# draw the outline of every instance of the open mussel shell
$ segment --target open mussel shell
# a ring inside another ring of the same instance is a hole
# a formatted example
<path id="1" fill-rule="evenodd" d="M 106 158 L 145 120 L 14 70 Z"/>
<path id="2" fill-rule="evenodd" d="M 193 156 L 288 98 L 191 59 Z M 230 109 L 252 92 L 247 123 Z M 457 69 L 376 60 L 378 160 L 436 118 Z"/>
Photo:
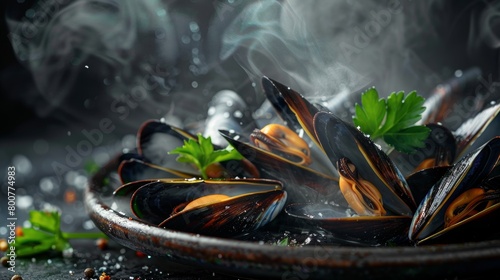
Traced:
<path id="1" fill-rule="evenodd" d="M 130 183 L 132 187 L 125 185 L 120 188 L 128 191 L 117 190 L 118 194 L 132 191 L 131 207 L 134 214 L 143 221 L 165 228 L 187 232 L 220 237 L 237 235 L 251 231 L 263 226 L 271 221 L 280 213 L 287 199 L 287 195 L 279 181 L 263 179 L 194 180 L 176 179 L 163 179 L 142 181 L 142 186 L 133 191 L 140 184 L 134 182 Z M 187 206 L 193 201 L 196 206 Z M 211 199 L 214 195 L 218 199 Z"/>
<path id="2" fill-rule="evenodd" d="M 178 154 L 168 154 L 174 149 L 183 146 L 185 141 L 192 140 L 198 141 L 198 137 L 190 132 L 159 120 L 147 120 L 141 127 L 138 132 L 138 153 L 143 157 L 145 164 L 139 162 L 125 163 L 126 166 L 123 173 L 129 172 L 127 181 L 131 181 L 140 180 L 147 177 L 139 171 L 149 172 L 156 175 L 150 178 L 161 178 L 159 173 L 167 173 L 164 178 L 174 178 L 179 177 L 183 178 L 196 177 L 201 177 L 200 171 L 191 164 L 181 163 L 177 161 Z M 234 160 L 228 160 L 220 163 L 224 170 L 222 177 L 256 177 L 255 168 L 252 164 L 246 161 Z M 214 149 L 218 150 L 224 148 L 214 144 Z M 225 146 L 228 146 L 226 141 Z M 174 176 L 168 175 L 173 174 Z"/>
<path id="3" fill-rule="evenodd" d="M 193 139 L 197 140 L 196 136 L 180 128 L 175 127 L 159 120 L 147 120 L 140 128 L 138 132 L 138 150 L 141 155 L 153 164 L 184 173 L 193 174 L 200 174 L 198 170 L 193 166 L 186 164 L 182 164 L 176 161 L 177 155 L 168 153 L 172 150 L 183 145 L 185 140 Z"/>
<path id="4" fill-rule="evenodd" d="M 280 117 L 294 130 L 297 131 L 303 129 L 307 132 L 310 138 L 318 143 L 313 131 L 313 117 L 320 110 L 307 101 L 301 94 L 290 88 L 274 80 L 267 77 L 262 77 L 262 85 L 267 98 L 271 103 Z"/>
<path id="5" fill-rule="evenodd" d="M 352 243 L 357 243 L 361 245 L 368 245 L 372 246 L 385 245 L 396 245 L 410 244 L 407 235 L 408 229 L 412 218 L 408 216 L 379 216 L 375 217 L 369 216 L 358 216 L 348 212 L 347 208 L 325 203 L 316 203 L 314 204 L 292 204 L 285 207 L 285 212 L 290 216 L 310 226 L 319 227 L 332 233 L 337 239 Z M 295 221 L 296 226 L 304 226 L 299 223 Z"/>
<path id="6" fill-rule="evenodd" d="M 302 95 L 296 91 L 274 80 L 267 77 L 262 77 L 262 84 L 266 97 L 273 106 L 278 115 L 283 120 L 285 124 L 303 138 L 309 144 L 312 161 L 311 168 L 323 173 L 338 177 L 335 168 L 328 159 L 321 147 L 314 131 L 313 119 L 315 114 L 322 111 L 312 104 Z"/>
<path id="7" fill-rule="evenodd" d="M 439 236 L 444 235 L 451 235 L 456 234 L 452 231 L 461 231 L 455 235 L 462 235 L 463 240 L 469 240 L 467 231 L 462 231 L 463 228 L 471 228 L 467 224 L 471 222 L 477 225 L 477 219 L 489 219 L 497 214 L 499 208 L 498 204 L 481 211 L 449 227 L 444 228 L 445 213 L 454 200 L 466 191 L 475 187 L 480 187 L 489 180 L 493 170 L 498 167 L 498 163 L 500 156 L 500 137 L 495 137 L 479 148 L 465 156 L 459 161 L 445 174 L 441 180 L 432 187 L 420 204 L 412 221 L 409 232 L 409 238 L 419 243 L 432 242 Z M 485 227 L 491 223 L 485 222 Z M 496 197 L 497 202 L 500 197 Z M 496 221 L 492 219 L 491 222 Z"/>
<path id="8" fill-rule="evenodd" d="M 403 176 L 385 153 L 381 150 L 366 136 L 354 127 L 338 118 L 331 113 L 323 112 L 319 112 L 314 119 L 316 133 L 322 147 L 330 159 L 332 163 L 336 164 L 341 158 L 348 158 L 356 168 L 361 177 L 370 182 L 376 187 L 381 194 L 383 203 L 385 209 L 390 211 L 387 215 L 401 215 L 412 216 L 416 206 L 410 190 Z"/>
<path id="9" fill-rule="evenodd" d="M 456 139 L 457 147 L 457 157 L 460 158 L 466 153 L 468 152 L 475 142 L 488 128 L 491 122 L 497 117 L 500 112 L 500 104 L 496 104 L 481 111 L 475 116 L 464 121 L 453 133 Z M 478 143 L 481 145 L 485 143 Z M 497 132 L 493 132 L 497 135 Z M 484 140 L 488 140 L 488 138 Z"/>
<path id="10" fill-rule="evenodd" d="M 339 200 L 341 196 L 338 184 L 338 178 L 325 174 L 319 172 L 309 167 L 297 164 L 297 163 L 250 144 L 250 140 L 246 137 L 230 131 L 221 130 L 220 132 L 223 137 L 247 159 L 255 165 L 259 170 L 261 177 L 267 178 L 271 178 L 282 181 L 287 191 L 290 195 L 290 200 L 296 202 L 316 201 L 324 199 L 332 199 Z"/>
<path id="11" fill-rule="evenodd" d="M 451 166 L 436 166 L 417 171 L 407 176 L 406 179 L 408 185 L 417 204 L 421 202 L 429 191 L 436 183 L 440 181 L 445 174 L 453 167 Z"/>
<path id="12" fill-rule="evenodd" d="M 126 160 L 122 160 L 118 168 L 118 173 L 123 184 L 135 181 L 149 179 L 172 178 L 192 178 L 197 176 L 197 174 L 181 172 L 173 169 L 163 167 L 138 159 L 133 158 Z"/>

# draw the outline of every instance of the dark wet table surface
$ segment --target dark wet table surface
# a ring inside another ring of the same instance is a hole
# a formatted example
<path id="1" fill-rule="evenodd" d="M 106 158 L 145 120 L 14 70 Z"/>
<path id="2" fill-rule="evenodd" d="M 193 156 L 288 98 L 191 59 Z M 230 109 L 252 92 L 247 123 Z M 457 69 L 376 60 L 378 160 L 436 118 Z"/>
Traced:
<path id="1" fill-rule="evenodd" d="M 155 257 L 145 256 L 111 241 L 108 248 L 103 250 L 97 248 L 94 241 L 84 240 L 73 243 L 73 255 L 69 257 L 63 257 L 59 255 L 48 255 L 18 259 L 16 261 L 15 273 L 2 268 L 0 279 L 5 279 L 9 280 L 14 274 L 18 274 L 22 276 L 24 280 L 34 280 L 43 279 L 48 280 L 77 279 L 99 279 L 103 272 L 110 276 L 112 280 L 123 279 L 137 280 L 160 279 L 184 280 L 205 279 L 212 279 L 217 280 L 228 279 L 239 279 L 233 277 L 195 267 L 187 266 L 176 263 L 170 262 L 160 257 Z M 96 274 L 91 278 L 86 278 L 84 272 L 86 268 L 93 268 Z"/>

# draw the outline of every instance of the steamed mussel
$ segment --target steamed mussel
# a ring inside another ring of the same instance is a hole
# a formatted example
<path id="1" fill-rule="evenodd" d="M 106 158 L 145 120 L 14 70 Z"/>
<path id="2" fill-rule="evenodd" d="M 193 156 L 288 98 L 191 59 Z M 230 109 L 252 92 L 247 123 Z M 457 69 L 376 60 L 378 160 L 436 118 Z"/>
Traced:
<path id="1" fill-rule="evenodd" d="M 162 179 L 152 180 L 136 181 L 122 186 L 115 191 L 115 197 L 131 195 L 130 205 L 133 212 L 140 220 L 165 228 L 213 236 L 233 236 L 254 230 L 267 224 L 276 217 L 284 205 L 287 196 L 280 182 L 266 179 L 241 179 L 209 180 Z"/>
<path id="2" fill-rule="evenodd" d="M 244 156 L 244 161 L 223 164 L 222 180 L 199 180 L 197 170 L 168 166 L 176 160 L 166 156 L 174 141 L 178 147 L 183 139 L 194 138 L 193 134 L 159 121 L 149 121 L 138 131 L 139 147 L 137 155 L 129 155 L 120 168 L 120 175 L 124 185 L 114 193 L 119 197 L 129 196 L 132 212 L 142 220 L 165 228 L 215 236 L 234 236 L 254 230 L 271 221 L 282 213 L 283 228 L 322 228 L 337 238 L 360 244 L 376 245 L 393 244 L 423 244 L 435 242 L 456 242 L 499 237 L 500 231 L 490 230 L 485 234 L 474 233 L 474 228 L 487 228 L 488 222 L 500 216 L 500 166 L 500 138 L 495 137 L 473 151 L 469 149 L 500 111 L 500 105 L 495 105 L 483 110 L 458 127 L 449 128 L 439 123 L 424 123 L 432 130 L 425 146 L 414 155 L 404 155 L 392 150 L 384 150 L 350 123 L 337 117 L 335 113 L 320 105 L 311 103 L 298 92 L 267 77 L 262 77 L 263 90 L 281 121 L 266 124 L 259 128 L 254 121 L 242 131 L 222 126 L 218 131 L 225 141 Z"/>

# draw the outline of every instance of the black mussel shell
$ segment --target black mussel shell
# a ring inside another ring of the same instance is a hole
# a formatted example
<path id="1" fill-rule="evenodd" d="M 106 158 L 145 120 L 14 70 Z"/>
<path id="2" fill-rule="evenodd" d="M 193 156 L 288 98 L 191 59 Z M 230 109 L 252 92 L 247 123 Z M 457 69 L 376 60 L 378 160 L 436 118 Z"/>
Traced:
<path id="1" fill-rule="evenodd" d="M 233 236 L 254 230 L 266 224 L 275 218 L 280 212 L 286 201 L 287 195 L 280 182 L 274 180 L 260 179 L 196 180 L 174 179 L 164 179 L 160 180 L 148 180 L 141 183 L 133 182 L 118 189 L 115 193 L 120 194 L 133 192 L 130 204 L 133 212 L 137 217 L 146 222 L 170 229 L 213 236 Z M 182 210 L 185 205 L 198 198 L 216 194 L 229 196 L 221 201 L 205 203 L 187 210 Z"/>
<path id="2" fill-rule="evenodd" d="M 406 177 L 406 180 L 410 189 L 415 200 L 418 204 L 422 201 L 428 192 L 449 170 L 453 166 L 437 166 L 420 170 L 411 174 Z"/>
<path id="3" fill-rule="evenodd" d="M 461 231 L 458 228 L 474 220 L 478 214 L 481 216 L 491 212 L 499 206 L 497 205 L 493 206 L 479 213 L 445 229 L 444 226 L 444 218 L 445 212 L 450 204 L 461 194 L 465 191 L 473 187 L 480 187 L 489 177 L 492 171 L 498 166 L 498 162 L 500 155 L 500 137 L 495 137 L 481 147 L 465 156 L 459 161 L 445 174 L 441 180 L 432 187 L 420 204 L 413 218 L 409 233 L 409 238 L 418 242 L 424 242 L 423 240 L 430 240 L 437 236 L 442 235 L 444 231 L 452 231 L 456 230 Z M 465 234 L 463 239 L 468 240 Z"/>
<path id="4" fill-rule="evenodd" d="M 390 211 L 394 215 L 399 215 L 412 216 L 416 206 L 410 190 L 403 176 L 385 153 L 381 150 L 366 136 L 354 127 L 338 118 L 333 114 L 325 112 L 318 112 L 314 118 L 315 130 L 318 138 L 325 152 L 334 164 L 340 159 L 346 157 L 356 166 L 361 177 L 375 185 L 381 193 L 385 209 Z"/>
<path id="5" fill-rule="evenodd" d="M 172 178 L 192 178 L 197 176 L 197 174 L 187 173 L 182 172 L 175 170 L 163 167 L 137 159 L 130 159 L 128 160 L 123 160 L 120 164 L 118 168 L 118 173 L 123 184 L 135 181 L 149 179 Z"/>
<path id="6" fill-rule="evenodd" d="M 228 131 L 220 130 L 222 136 L 247 159 L 257 167 L 262 177 L 275 179 L 283 182 L 286 190 L 290 193 L 290 200 L 295 202 L 300 201 L 304 202 L 309 201 L 317 201 L 318 197 L 313 195 L 307 198 L 301 196 L 309 192 L 305 188 L 312 190 L 319 195 L 330 199 L 343 200 L 338 185 L 338 178 L 324 174 L 305 166 L 303 166 L 260 148 L 254 146 L 250 144 L 249 139 L 242 135 Z"/>

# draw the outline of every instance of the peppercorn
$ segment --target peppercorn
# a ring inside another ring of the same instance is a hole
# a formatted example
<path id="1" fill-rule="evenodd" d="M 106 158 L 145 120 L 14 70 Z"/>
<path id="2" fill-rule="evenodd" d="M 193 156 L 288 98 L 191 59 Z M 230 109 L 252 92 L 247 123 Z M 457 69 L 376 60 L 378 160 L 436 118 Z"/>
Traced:
<path id="1" fill-rule="evenodd" d="M 0 257 L 0 261 L 2 265 L 2 266 L 7 267 L 9 267 L 9 262 L 8 264 L 9 258 L 5 256 L 1 258 Z"/>
<path id="2" fill-rule="evenodd" d="M 90 268 L 86 268 L 84 271 L 84 274 L 86 278 L 92 278 L 94 276 L 95 272 L 95 270 L 94 269 L 89 267 Z"/>
<path id="3" fill-rule="evenodd" d="M 96 244 L 97 246 L 100 250 L 104 250 L 108 248 L 108 240 L 104 238 L 100 238 L 96 240 Z"/>

